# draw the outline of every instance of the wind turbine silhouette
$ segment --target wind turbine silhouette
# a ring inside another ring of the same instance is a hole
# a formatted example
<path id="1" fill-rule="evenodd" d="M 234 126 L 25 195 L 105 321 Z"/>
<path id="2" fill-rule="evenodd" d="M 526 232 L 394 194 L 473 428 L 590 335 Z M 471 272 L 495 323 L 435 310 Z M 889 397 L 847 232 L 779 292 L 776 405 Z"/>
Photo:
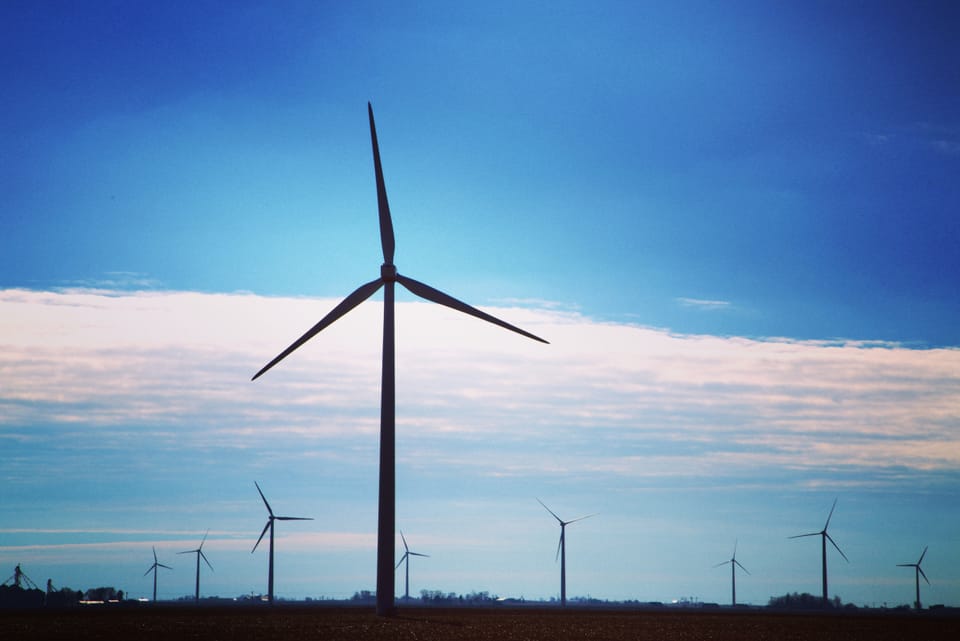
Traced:
<path id="1" fill-rule="evenodd" d="M 405 553 L 397 564 L 395 568 L 399 568 L 400 565 L 405 563 L 405 600 L 410 600 L 409 589 L 409 560 L 411 556 L 430 557 L 427 555 L 410 551 L 410 550 L 401 529 L 400 534 L 405 549 Z"/>
<path id="2" fill-rule="evenodd" d="M 829 599 L 828 594 L 827 565 L 827 548 L 826 543 L 828 539 L 845 560 L 849 563 L 849 559 L 845 555 L 827 531 L 829 523 L 837 503 L 837 499 L 835 499 L 832 506 L 824 527 L 820 532 L 815 532 L 787 537 L 791 539 L 818 535 L 822 537 L 822 582 L 823 602 L 827 603 Z"/>
<path id="3" fill-rule="evenodd" d="M 200 575 L 200 559 L 202 558 L 210 568 L 212 572 L 213 568 L 209 562 L 202 550 L 203 545 L 207 537 L 209 529 L 204 535 L 200 545 L 197 549 L 179 552 L 177 554 L 186 554 L 197 553 L 196 568 L 195 599 L 195 603 L 199 603 Z"/>
<path id="4" fill-rule="evenodd" d="M 417 296 L 476 317 L 543 343 L 548 342 L 507 322 L 496 318 L 423 283 L 399 274 L 394 263 L 395 240 L 383 175 L 372 107 L 368 101 L 368 112 L 375 171 L 381 243 L 384 261 L 380 269 L 380 277 L 361 286 L 343 300 L 315 325 L 254 375 L 254 381 L 309 340 L 383 287 L 384 291 L 384 312 L 382 365 L 378 524 L 377 577 L 377 615 L 390 616 L 395 613 L 394 596 L 395 486 L 395 343 L 394 302 L 395 284 L 399 283 Z"/>
<path id="5" fill-rule="evenodd" d="M 921 564 L 928 548 L 926 545 L 917 563 L 911 564 L 897 564 L 898 567 L 911 567 L 915 568 L 916 594 L 915 608 L 919 611 L 921 608 L 919 579 L 921 574 L 929 586 L 930 584 L 929 580 L 921 568 Z"/>
<path id="6" fill-rule="evenodd" d="M 275 516 L 261 489 L 255 480 L 255 485 L 268 511 L 269 516 L 266 524 L 251 552 L 253 553 L 268 530 L 270 531 L 269 548 L 268 581 L 268 602 L 273 604 L 274 598 L 274 522 L 277 520 L 285 521 L 298 520 L 313 520 L 312 518 L 304 517 Z"/>
<path id="7" fill-rule="evenodd" d="M 591 514 L 567 521 L 563 520 L 558 516 L 538 498 L 537 501 L 560 523 L 561 531 L 557 551 L 557 557 L 559 557 L 561 564 L 561 606 L 566 606 L 566 601 L 565 563 L 565 527 L 570 524 L 596 515 L 597 513 Z"/>
<path id="8" fill-rule="evenodd" d="M 158 568 L 173 569 L 170 567 L 159 563 L 156 554 L 155 547 L 152 546 L 153 552 L 154 562 L 143 575 L 145 576 L 152 571 L 154 575 L 153 578 L 153 602 L 156 602 L 157 598 L 157 572 Z"/>
<path id="9" fill-rule="evenodd" d="M 729 564 L 731 565 L 732 595 L 732 606 L 737 606 L 736 597 L 736 585 L 735 576 L 736 566 L 739 566 L 742 570 L 748 574 L 750 574 L 748 570 L 738 561 L 736 559 L 737 542 L 735 540 L 735 545 L 732 558 L 730 560 L 719 563 L 713 566 L 714 568 Z"/>

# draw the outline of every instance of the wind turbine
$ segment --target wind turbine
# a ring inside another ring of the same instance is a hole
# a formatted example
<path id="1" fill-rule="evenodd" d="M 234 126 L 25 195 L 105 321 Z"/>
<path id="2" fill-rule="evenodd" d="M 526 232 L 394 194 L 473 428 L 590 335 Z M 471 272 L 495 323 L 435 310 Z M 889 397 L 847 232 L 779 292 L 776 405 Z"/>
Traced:
<path id="1" fill-rule="evenodd" d="M 405 563 L 405 600 L 410 600 L 409 589 L 409 560 L 411 556 L 430 557 L 427 555 L 410 551 L 410 550 L 401 529 L 401 537 L 405 549 L 405 553 L 397 564 L 395 568 L 399 568 L 400 565 Z"/>
<path id="2" fill-rule="evenodd" d="M 918 611 L 921 609 L 920 592 L 919 578 L 922 575 L 926 582 L 930 584 L 929 580 L 926 576 L 921 567 L 922 561 L 929 546 L 925 546 L 920 558 L 915 564 L 897 564 L 898 567 L 911 567 L 915 568 L 916 596 L 915 606 Z"/>
<path id="3" fill-rule="evenodd" d="M 827 531 L 829 523 L 837 502 L 836 498 L 832 506 L 824 527 L 821 531 L 787 537 L 791 539 L 819 535 L 822 539 L 822 582 L 823 602 L 827 603 L 829 599 L 828 594 L 827 567 L 827 548 L 826 543 L 828 539 L 845 560 L 849 563 L 849 559 L 845 555 Z"/>
<path id="4" fill-rule="evenodd" d="M 143 575 L 145 576 L 152 571 L 154 575 L 153 578 L 153 602 L 156 602 L 157 598 L 157 572 L 158 568 L 173 569 L 170 567 L 159 563 L 156 554 L 155 547 L 153 547 L 153 552 L 154 562 Z"/>
<path id="5" fill-rule="evenodd" d="M 736 597 L 736 584 L 735 577 L 736 566 L 739 566 L 742 570 L 748 574 L 750 574 L 748 570 L 738 561 L 736 559 L 737 542 L 735 540 L 735 545 L 732 558 L 730 560 L 719 563 L 712 567 L 714 568 L 729 564 L 731 565 L 732 595 L 732 606 L 737 606 Z"/>
<path id="6" fill-rule="evenodd" d="M 313 520 L 312 518 L 304 517 L 275 516 L 261 489 L 255 480 L 255 484 L 268 511 L 269 516 L 266 524 L 251 552 L 253 553 L 268 530 L 270 531 L 269 548 L 268 591 L 268 602 L 273 604 L 274 598 L 274 522 L 277 520 L 285 521 L 298 520 Z"/>
<path id="7" fill-rule="evenodd" d="M 561 531 L 557 551 L 557 557 L 559 557 L 561 564 L 561 606 L 566 606 L 565 560 L 565 527 L 570 524 L 596 515 L 596 513 L 576 518 L 568 521 L 564 521 L 551 510 L 538 498 L 538 502 L 560 523 Z"/>
<path id="8" fill-rule="evenodd" d="M 253 376 L 254 381 L 302 345 L 383 287 L 384 291 L 384 307 L 381 400 L 377 573 L 377 614 L 383 616 L 394 615 L 394 607 L 395 475 L 395 343 L 394 302 L 395 284 L 399 283 L 414 294 L 429 301 L 444 305 L 544 343 L 543 339 L 483 312 L 423 283 L 399 274 L 394 263 L 395 240 L 381 164 L 372 106 L 368 102 L 368 112 L 373 154 L 378 204 L 381 246 L 384 260 L 378 278 L 359 287 L 336 306 L 321 320 Z"/>
<path id="9" fill-rule="evenodd" d="M 179 552 L 177 554 L 188 554 L 193 553 L 197 554 L 196 567 L 195 603 L 199 603 L 200 577 L 200 559 L 203 558 L 204 562 L 213 570 L 212 566 L 209 562 L 202 550 L 203 545 L 207 537 L 209 530 L 204 535 L 200 545 L 197 549 Z"/>

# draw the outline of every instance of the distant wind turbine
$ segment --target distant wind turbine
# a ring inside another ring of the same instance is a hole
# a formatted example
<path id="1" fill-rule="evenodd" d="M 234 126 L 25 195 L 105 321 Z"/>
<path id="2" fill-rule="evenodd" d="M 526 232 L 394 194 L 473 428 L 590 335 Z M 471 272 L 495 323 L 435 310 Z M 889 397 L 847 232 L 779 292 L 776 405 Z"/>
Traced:
<path id="1" fill-rule="evenodd" d="M 212 572 L 213 568 L 209 562 L 202 550 L 203 545 L 207 537 L 209 530 L 204 535 L 200 545 L 197 549 L 179 552 L 177 554 L 189 554 L 193 553 L 197 554 L 196 567 L 195 602 L 199 604 L 200 582 L 200 562 L 201 556 Z"/>
<path id="2" fill-rule="evenodd" d="M 792 539 L 819 535 L 822 539 L 822 596 L 824 604 L 829 601 L 828 591 L 827 568 L 827 548 L 826 543 L 828 539 L 845 560 L 849 563 L 849 559 L 845 555 L 827 531 L 829 523 L 837 502 L 836 498 L 832 506 L 824 527 L 821 531 L 787 537 Z"/>
<path id="3" fill-rule="evenodd" d="M 268 519 L 266 524 L 251 552 L 253 554 L 268 529 L 270 533 L 269 546 L 268 581 L 268 602 L 273 604 L 274 598 L 274 522 L 277 520 L 283 521 L 300 520 L 313 520 L 312 518 L 304 517 L 275 516 L 261 489 L 255 480 L 255 485 L 268 511 Z"/>
<path id="4" fill-rule="evenodd" d="M 153 573 L 153 602 L 156 602 L 157 598 L 157 572 L 158 568 L 172 569 L 171 567 L 159 563 L 156 554 L 155 547 L 153 547 L 153 552 L 154 562 L 143 575 L 145 576 L 152 571 Z"/>
<path id="5" fill-rule="evenodd" d="M 917 563 L 911 564 L 897 564 L 898 567 L 911 567 L 915 568 L 916 598 L 915 603 L 915 607 L 917 610 L 921 610 L 920 590 L 919 579 L 921 574 L 929 586 L 929 580 L 921 568 L 921 564 L 928 548 L 926 545 Z"/>
<path id="6" fill-rule="evenodd" d="M 732 595 L 732 606 L 737 606 L 736 597 L 736 583 L 735 579 L 736 571 L 736 567 L 739 566 L 742 570 L 748 574 L 750 574 L 748 570 L 738 561 L 736 559 L 737 542 L 735 540 L 735 545 L 732 558 L 730 560 L 719 563 L 714 566 L 714 568 L 729 564 L 731 565 Z"/>
<path id="7" fill-rule="evenodd" d="M 400 534 L 405 549 L 405 553 L 397 564 L 395 568 L 399 568 L 400 565 L 405 563 L 405 599 L 410 600 L 409 587 L 409 561 L 411 556 L 430 557 L 427 555 L 410 551 L 410 550 L 401 529 Z"/>
<path id="8" fill-rule="evenodd" d="M 538 502 L 560 523 L 561 531 L 557 551 L 557 557 L 559 557 L 561 564 L 561 606 L 566 606 L 565 557 L 565 527 L 570 524 L 596 515 L 596 513 L 576 518 L 568 521 L 564 521 L 558 516 L 538 498 Z"/>
<path id="9" fill-rule="evenodd" d="M 384 291 L 384 312 L 382 364 L 378 526 L 377 576 L 377 615 L 388 616 L 395 614 L 394 597 L 395 483 L 395 343 L 394 302 L 395 284 L 399 283 L 417 296 L 476 317 L 543 343 L 547 341 L 479 310 L 423 283 L 399 274 L 394 263 L 395 240 L 383 175 L 372 107 L 368 102 L 368 113 L 372 144 L 378 204 L 381 246 L 384 260 L 380 270 L 380 277 L 361 286 L 343 300 L 315 325 L 254 375 L 254 381 L 309 340 L 383 287 Z"/>

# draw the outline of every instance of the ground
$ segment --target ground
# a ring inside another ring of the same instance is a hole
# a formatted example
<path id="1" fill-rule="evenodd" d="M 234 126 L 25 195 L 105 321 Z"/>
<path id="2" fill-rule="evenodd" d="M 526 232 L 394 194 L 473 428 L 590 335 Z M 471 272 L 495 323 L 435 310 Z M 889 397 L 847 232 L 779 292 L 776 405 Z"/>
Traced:
<path id="1" fill-rule="evenodd" d="M 370 607 L 266 606 L 251 607 L 86 607 L 60 611 L 0 611 L 2 639 L 59 640 L 213 641 L 267 640 L 374 641 L 384 640 L 447 641 L 630 640 L 643 641 L 901 641 L 954 641 L 960 638 L 960 617 L 948 616 L 879 613 L 797 614 L 726 610 L 594 610 L 546 608 L 404 608 L 393 618 L 378 618 Z"/>

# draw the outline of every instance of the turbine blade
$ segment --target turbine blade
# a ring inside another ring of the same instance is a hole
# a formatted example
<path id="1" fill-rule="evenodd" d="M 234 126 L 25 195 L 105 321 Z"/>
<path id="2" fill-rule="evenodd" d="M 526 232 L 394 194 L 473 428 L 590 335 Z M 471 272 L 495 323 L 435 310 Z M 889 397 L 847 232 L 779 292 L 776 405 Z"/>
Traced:
<path id="1" fill-rule="evenodd" d="M 832 538 L 828 533 L 824 532 L 824 536 L 829 540 L 841 555 L 848 563 L 850 561 L 849 560 L 842 551 Z"/>
<path id="2" fill-rule="evenodd" d="M 409 553 L 409 548 L 401 529 L 400 534 L 401 532 L 401 538 L 406 552 Z"/>
<path id="3" fill-rule="evenodd" d="M 372 107 L 368 101 L 368 111 L 375 169 L 377 194 L 381 241 L 385 265 L 393 265 L 395 243 L 394 234 L 384 181 Z"/>
<path id="4" fill-rule="evenodd" d="M 916 564 L 897 564 L 897 567 L 916 567 Z"/>
<path id="5" fill-rule="evenodd" d="M 536 500 L 552 515 L 553 515 L 556 520 L 562 524 L 564 522 L 557 515 L 538 498 Z"/>
<path id="6" fill-rule="evenodd" d="M 198 552 L 200 550 L 191 550 L 187 551 L 178 552 L 175 554 L 189 554 Z"/>
<path id="7" fill-rule="evenodd" d="M 713 565 L 712 568 L 715 568 L 723 566 L 727 564 L 731 563 L 731 561 L 726 561 Z"/>
<path id="8" fill-rule="evenodd" d="M 429 555 L 424 554 L 420 553 L 413 552 L 409 552 L 410 555 L 413 556 L 425 557 L 429 558 Z"/>
<path id="9" fill-rule="evenodd" d="M 150 573 L 150 572 L 155 570 L 155 565 L 150 566 L 144 574 L 143 576 L 145 576 Z"/>
<path id="10" fill-rule="evenodd" d="M 923 577 L 928 584 L 929 586 L 930 582 L 929 580 L 923 571 L 919 566 L 917 566 L 917 570 L 918 570 L 920 575 L 923 576 Z"/>
<path id="11" fill-rule="evenodd" d="M 202 548 L 208 535 L 209 531 L 209 528 L 205 533 L 198 549 L 198 551 L 202 550 Z"/>
<path id="12" fill-rule="evenodd" d="M 167 566 L 163 564 L 157 564 L 158 566 L 166 569 L 170 569 L 172 570 L 173 568 L 169 566 Z"/>
<path id="13" fill-rule="evenodd" d="M 927 551 L 928 547 L 929 546 L 925 546 L 920 558 L 917 563 L 918 567 L 921 564 L 924 557 Z"/>
<path id="14" fill-rule="evenodd" d="M 397 564 L 396 563 L 395 569 L 399 568 L 402 563 L 408 558 L 408 553 L 405 553 L 400 559 Z"/>
<path id="15" fill-rule="evenodd" d="M 289 521 L 298 520 L 315 520 L 311 517 L 293 517 L 281 516 L 276 516 L 275 520 Z"/>
<path id="16" fill-rule="evenodd" d="M 599 514 L 600 513 L 594 513 L 588 515 L 577 518 L 566 522 L 567 525 L 571 524 L 575 522 L 590 518 Z"/>
<path id="17" fill-rule="evenodd" d="M 155 563 L 158 561 L 155 549 L 155 546 L 152 546 L 152 549 Z"/>
<path id="18" fill-rule="evenodd" d="M 211 570 L 212 571 L 213 571 L 213 567 L 212 566 L 201 549 L 200 551 L 198 551 L 199 555 L 200 555 Z"/>
<path id="19" fill-rule="evenodd" d="M 821 535 L 821 532 L 815 532 L 813 533 L 812 533 L 797 535 L 787 537 L 788 539 L 792 539 L 805 537 L 812 536 L 817 536 Z"/>
<path id="20" fill-rule="evenodd" d="M 272 521 L 268 520 L 266 524 L 261 533 L 261 534 L 251 551 L 251 555 L 255 551 L 260 542 L 263 538 L 267 531 L 271 526 Z"/>
<path id="21" fill-rule="evenodd" d="M 555 557 L 555 563 L 559 558 L 559 557 L 564 540 L 564 530 L 562 527 L 560 537 L 558 541 L 558 545 L 557 550 Z"/>
<path id="22" fill-rule="evenodd" d="M 739 562 L 734 559 L 731 561 L 742 569 L 742 570 L 748 574 L 752 574 Z"/>
<path id="23" fill-rule="evenodd" d="M 504 328 L 548 345 L 548 341 L 488 314 L 414 279 L 397 274 L 397 281 L 417 296 L 473 316 Z"/>
<path id="24" fill-rule="evenodd" d="M 837 503 L 837 499 L 835 498 L 823 530 L 826 531 L 828 528 L 828 526 Z"/>
<path id="25" fill-rule="evenodd" d="M 271 507 L 265 497 L 261 489 L 255 480 L 255 485 L 271 517 L 273 514 Z"/>
<path id="26" fill-rule="evenodd" d="M 311 338 L 337 320 L 376 292 L 383 284 L 383 280 L 379 278 L 361 286 L 342 301 L 319 322 L 255 374 L 251 380 L 255 380 L 265 373 Z"/>

